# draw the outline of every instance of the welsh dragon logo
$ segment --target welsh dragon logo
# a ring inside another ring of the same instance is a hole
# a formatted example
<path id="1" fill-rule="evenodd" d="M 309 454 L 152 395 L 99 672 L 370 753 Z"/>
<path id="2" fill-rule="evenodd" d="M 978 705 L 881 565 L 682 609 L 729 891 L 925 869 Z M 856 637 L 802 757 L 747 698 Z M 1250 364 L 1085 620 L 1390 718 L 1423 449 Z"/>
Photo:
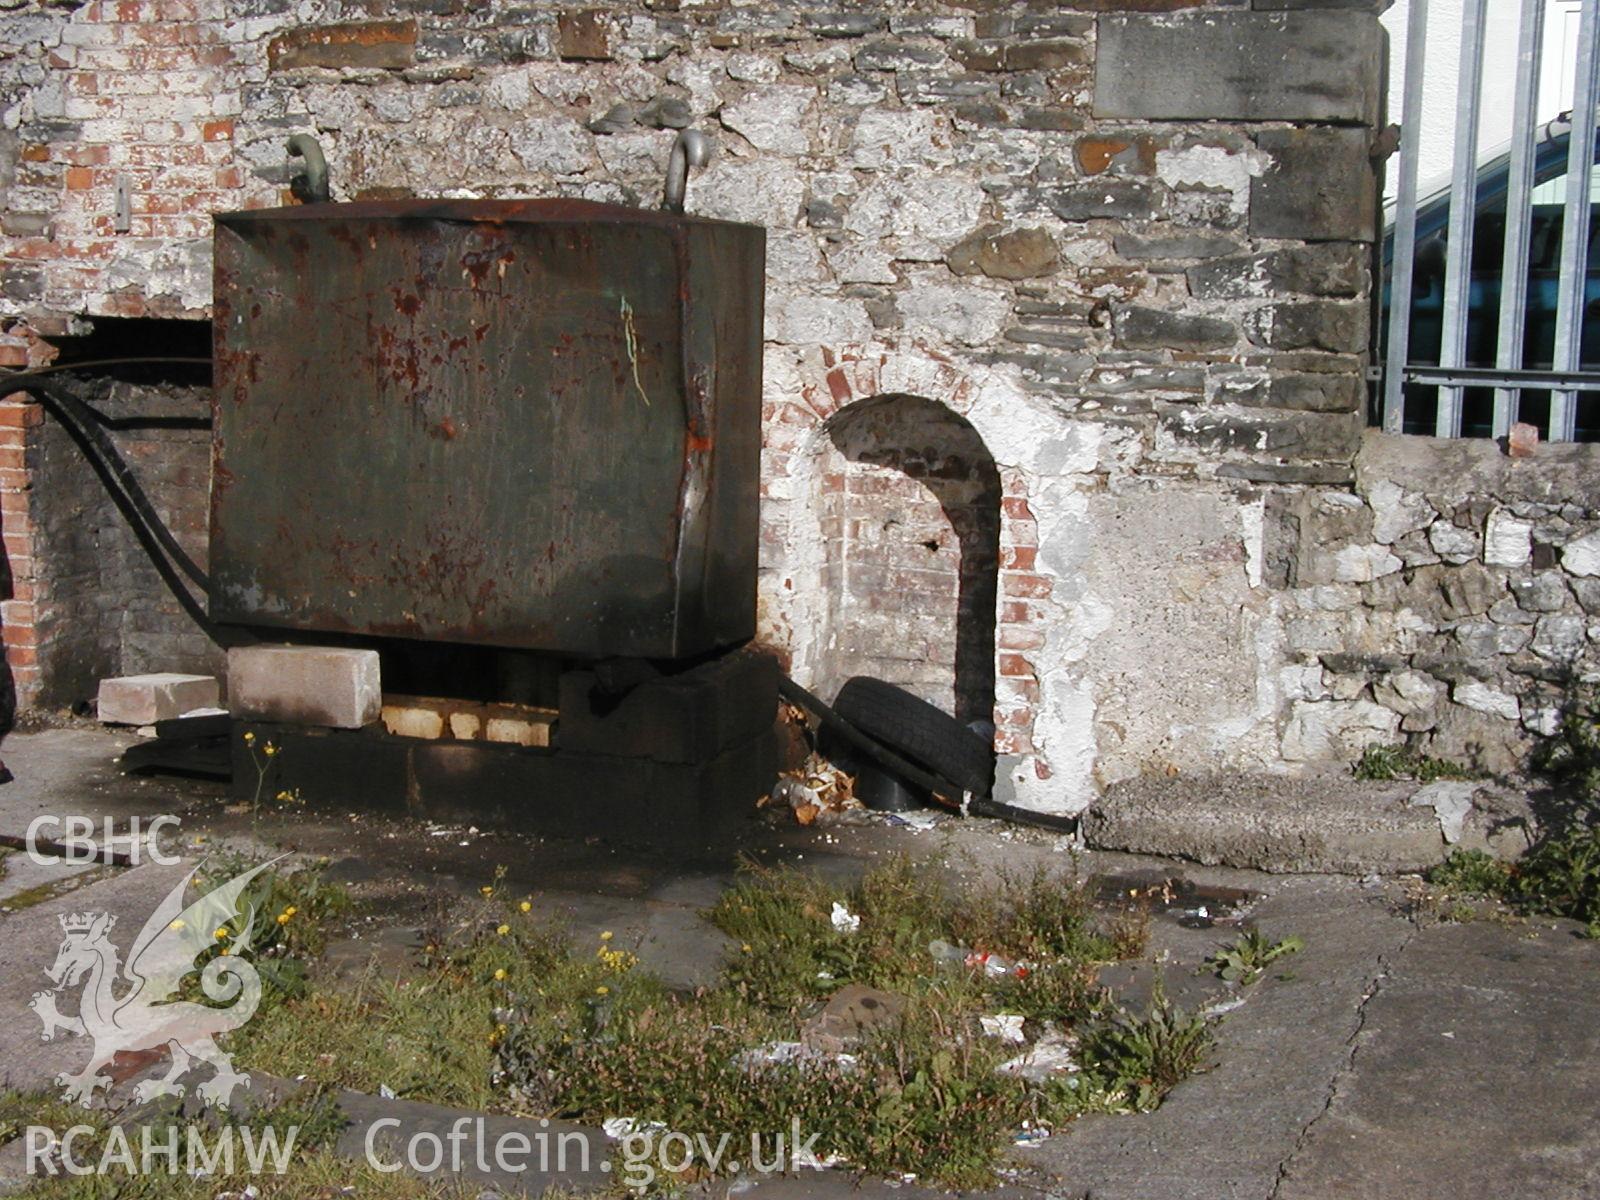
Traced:
<path id="1" fill-rule="evenodd" d="M 195 1090 L 204 1103 L 228 1106 L 236 1086 L 250 1086 L 249 1076 L 235 1071 L 230 1056 L 216 1046 L 216 1037 L 244 1025 L 256 1011 L 262 988 L 256 968 L 242 956 L 250 950 L 256 915 L 253 908 L 240 919 L 239 898 L 253 878 L 274 863 L 269 862 L 232 878 L 185 907 L 183 898 L 198 868 L 187 873 L 144 924 L 122 964 L 110 935 L 118 918 L 104 911 L 61 916 L 64 937 L 52 967 L 45 973 L 55 988 L 35 993 L 28 1007 L 44 1022 L 42 1041 L 54 1040 L 58 1029 L 94 1040 L 93 1056 L 78 1074 L 63 1072 L 56 1077 L 67 1101 L 88 1104 L 96 1090 L 113 1082 L 103 1071 L 117 1053 L 168 1048 L 172 1068 L 163 1078 L 144 1081 L 134 1091 L 139 1100 L 183 1095 L 188 1088 L 178 1081 L 193 1069 L 209 1064 L 215 1073 Z M 217 947 L 216 930 L 230 926 L 229 945 L 198 970 L 198 987 L 211 1004 L 178 999 L 183 980 L 197 972 L 196 960 L 203 952 Z M 83 984 L 76 1016 L 63 1015 L 57 1008 L 57 996 Z"/>

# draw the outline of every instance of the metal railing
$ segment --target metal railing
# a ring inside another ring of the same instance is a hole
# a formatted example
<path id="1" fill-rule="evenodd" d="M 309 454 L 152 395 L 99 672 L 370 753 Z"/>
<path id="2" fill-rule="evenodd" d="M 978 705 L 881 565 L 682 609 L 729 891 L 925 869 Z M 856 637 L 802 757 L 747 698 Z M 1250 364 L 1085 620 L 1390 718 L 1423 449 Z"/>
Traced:
<path id="1" fill-rule="evenodd" d="M 1434 386 L 1439 390 L 1432 433 L 1441 437 L 1461 437 L 1464 395 L 1467 388 L 1493 388 L 1489 435 L 1503 437 L 1520 417 L 1524 391 L 1549 392 L 1548 440 L 1573 440 L 1577 433 L 1578 395 L 1600 391 L 1600 371 L 1586 370 L 1581 360 L 1588 279 L 1592 178 L 1596 157 L 1597 41 L 1600 36 L 1600 0 L 1581 0 L 1578 14 L 1571 112 L 1554 122 L 1539 123 L 1540 70 L 1566 67 L 1546 52 L 1546 9 L 1551 0 L 1520 0 L 1509 150 L 1495 169 L 1504 172 L 1505 234 L 1499 265 L 1499 296 L 1492 367 L 1480 347 L 1477 365 L 1469 362 L 1469 325 L 1472 313 L 1475 222 L 1486 191 L 1478 154 L 1480 119 L 1485 103 L 1484 55 L 1488 15 L 1517 0 L 1462 0 L 1448 221 L 1433 237 L 1443 238 L 1444 254 L 1438 362 L 1415 362 L 1412 340 L 1419 222 L 1418 174 L 1428 64 L 1429 0 L 1409 0 L 1397 188 L 1391 237 L 1390 297 L 1381 374 L 1382 426 L 1391 433 L 1406 430 L 1406 384 Z M 1555 302 L 1554 336 L 1548 366 L 1528 367 L 1526 359 L 1534 189 L 1547 178 L 1565 173 L 1565 188 Z M 1551 156 L 1563 136 L 1567 145 L 1564 160 Z M 1488 190 L 1499 194 L 1498 174 Z"/>

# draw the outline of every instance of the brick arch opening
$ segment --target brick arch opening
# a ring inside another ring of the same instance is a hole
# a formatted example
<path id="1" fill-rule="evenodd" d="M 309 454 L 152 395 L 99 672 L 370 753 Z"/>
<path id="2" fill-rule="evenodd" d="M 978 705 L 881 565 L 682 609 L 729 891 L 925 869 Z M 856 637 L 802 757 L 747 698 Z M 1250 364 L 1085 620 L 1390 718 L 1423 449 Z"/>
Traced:
<path id="1" fill-rule="evenodd" d="M 908 394 L 887 394 L 856 401 L 829 416 L 813 443 L 817 457 L 811 501 L 821 527 L 821 570 L 825 605 L 815 668 L 817 683 L 831 696 L 851 675 L 869 675 L 896 683 L 967 722 L 992 722 L 995 708 L 996 621 L 1002 497 L 1001 475 L 981 435 L 968 420 L 938 401 Z"/>

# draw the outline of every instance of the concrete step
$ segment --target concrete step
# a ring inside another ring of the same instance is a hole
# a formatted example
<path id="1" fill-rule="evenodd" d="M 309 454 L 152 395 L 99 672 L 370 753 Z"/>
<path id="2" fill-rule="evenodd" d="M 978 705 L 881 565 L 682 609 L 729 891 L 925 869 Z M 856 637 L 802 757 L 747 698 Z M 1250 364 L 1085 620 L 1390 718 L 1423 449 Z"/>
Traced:
<path id="1" fill-rule="evenodd" d="M 1361 782 L 1342 772 L 1296 778 L 1264 775 L 1145 777 L 1115 783 L 1083 817 L 1081 828 L 1087 844 L 1095 848 L 1182 858 L 1202 863 L 1283 873 L 1393 874 L 1423 871 L 1443 861 L 1454 848 L 1480 849 L 1506 859 L 1517 856 L 1530 844 L 1534 823 L 1525 793 L 1489 782 L 1423 785 L 1413 781 Z"/>

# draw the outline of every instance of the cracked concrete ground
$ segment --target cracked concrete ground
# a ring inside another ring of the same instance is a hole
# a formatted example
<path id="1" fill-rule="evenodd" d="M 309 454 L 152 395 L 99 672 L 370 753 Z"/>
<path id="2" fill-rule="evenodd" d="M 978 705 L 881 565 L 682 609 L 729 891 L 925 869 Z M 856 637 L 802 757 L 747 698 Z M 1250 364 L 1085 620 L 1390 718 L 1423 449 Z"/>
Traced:
<path id="1" fill-rule="evenodd" d="M 1300 935 L 1306 949 L 1279 963 L 1220 1022 L 1213 1067 L 1176 1088 L 1159 1111 L 1142 1117 L 1087 1117 L 1037 1146 L 1012 1152 L 1004 1194 L 1139 1200 L 1301 1200 L 1355 1197 L 1600 1197 L 1600 995 L 1600 943 L 1581 940 L 1572 922 L 1429 924 L 1405 916 L 1401 885 L 1336 876 L 1273 876 L 1099 853 L 1082 858 L 1084 873 L 1175 869 L 1197 882 L 1243 887 L 1261 893 L 1247 916 L 1271 938 Z M 502 866 L 510 884 L 565 912 L 578 930 L 610 928 L 674 983 L 688 987 L 714 972 L 724 944 L 697 916 L 730 878 L 736 849 L 848 879 L 885 853 L 942 854 L 964 874 L 1062 859 L 1066 841 L 981 822 L 947 822 L 934 833 L 875 825 L 826 829 L 775 828 L 752 820 L 739 845 L 691 861 L 609 846 L 381 822 L 351 812 L 230 813 L 215 785 L 122 778 L 113 760 L 124 739 L 82 727 L 10 736 L 3 751 L 19 780 L 0 789 L 0 833 L 20 833 L 39 812 L 118 817 L 178 813 L 187 852 L 202 852 L 221 842 L 331 856 L 331 870 L 385 915 L 330 952 L 328 970 L 406 955 L 409 925 L 477 888 Z M 0 878 L 0 1018 L 21 1034 L 0 1043 L 0 1081 L 45 1084 L 67 1063 L 64 1044 L 38 1044 L 26 1005 L 59 938 L 58 913 L 96 906 L 143 916 L 171 872 L 143 867 L 81 872 L 29 868 L 24 905 L 5 913 L 7 884 Z M 1152 931 L 1151 962 L 1126 974 L 1134 995 L 1160 973 L 1169 992 L 1191 1007 L 1216 998 L 1220 984 L 1196 968 L 1231 930 L 1188 928 L 1161 916 Z M 792 1195 L 933 1194 L 837 1171 L 739 1183 L 775 1200 Z"/>

